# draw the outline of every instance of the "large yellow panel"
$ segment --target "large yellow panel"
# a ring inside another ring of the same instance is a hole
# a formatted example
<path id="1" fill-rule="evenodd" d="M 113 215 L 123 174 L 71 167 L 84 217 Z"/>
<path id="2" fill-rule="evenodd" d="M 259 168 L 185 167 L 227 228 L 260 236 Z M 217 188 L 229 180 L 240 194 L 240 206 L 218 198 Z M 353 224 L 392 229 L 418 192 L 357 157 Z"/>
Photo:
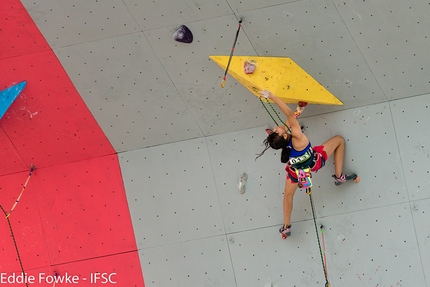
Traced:
<path id="1" fill-rule="evenodd" d="M 312 104 L 339 105 L 343 105 L 343 103 L 333 95 L 324 87 L 307 73 L 293 61 L 289 58 L 273 57 L 243 56 L 233 56 L 229 68 L 228 73 L 258 97 L 260 91 L 267 89 L 276 95 L 286 103 L 295 103 L 302 101 Z M 209 57 L 225 70 L 230 56 L 211 56 Z M 244 63 L 247 61 L 255 64 L 256 68 L 253 74 L 246 74 L 244 71 Z"/>

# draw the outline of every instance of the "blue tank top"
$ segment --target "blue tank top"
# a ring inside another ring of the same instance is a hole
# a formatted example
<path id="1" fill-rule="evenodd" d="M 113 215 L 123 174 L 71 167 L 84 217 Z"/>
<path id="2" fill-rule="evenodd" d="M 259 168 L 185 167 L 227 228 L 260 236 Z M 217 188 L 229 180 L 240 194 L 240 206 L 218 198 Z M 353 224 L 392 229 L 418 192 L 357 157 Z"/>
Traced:
<path id="1" fill-rule="evenodd" d="M 300 169 L 309 167 L 313 161 L 314 157 L 314 153 L 310 141 L 304 150 L 300 151 L 295 150 L 292 144 L 292 137 L 291 137 L 287 144 L 287 148 L 291 149 L 290 150 L 290 156 L 288 161 L 288 165 L 296 169 Z"/>

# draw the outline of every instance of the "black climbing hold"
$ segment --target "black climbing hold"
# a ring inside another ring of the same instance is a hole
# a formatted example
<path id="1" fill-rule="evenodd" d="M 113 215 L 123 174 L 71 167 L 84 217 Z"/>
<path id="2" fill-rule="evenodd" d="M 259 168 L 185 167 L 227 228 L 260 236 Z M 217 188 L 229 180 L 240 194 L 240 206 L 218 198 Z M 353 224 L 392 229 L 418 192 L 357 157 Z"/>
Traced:
<path id="1" fill-rule="evenodd" d="M 192 43 L 193 39 L 193 35 L 189 28 L 187 26 L 183 25 L 181 25 L 176 31 L 173 35 L 173 39 L 176 41 L 183 43 Z"/>

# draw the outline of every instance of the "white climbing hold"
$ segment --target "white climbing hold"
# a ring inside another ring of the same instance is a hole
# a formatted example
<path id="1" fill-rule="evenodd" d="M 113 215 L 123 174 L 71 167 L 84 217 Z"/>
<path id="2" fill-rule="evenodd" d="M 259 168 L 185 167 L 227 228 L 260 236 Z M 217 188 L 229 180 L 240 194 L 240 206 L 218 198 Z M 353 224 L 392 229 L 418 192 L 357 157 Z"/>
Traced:
<path id="1" fill-rule="evenodd" d="M 239 192 L 240 194 L 244 194 L 246 192 L 245 187 L 246 183 L 248 179 L 248 177 L 246 173 L 243 173 L 239 180 L 238 186 Z"/>

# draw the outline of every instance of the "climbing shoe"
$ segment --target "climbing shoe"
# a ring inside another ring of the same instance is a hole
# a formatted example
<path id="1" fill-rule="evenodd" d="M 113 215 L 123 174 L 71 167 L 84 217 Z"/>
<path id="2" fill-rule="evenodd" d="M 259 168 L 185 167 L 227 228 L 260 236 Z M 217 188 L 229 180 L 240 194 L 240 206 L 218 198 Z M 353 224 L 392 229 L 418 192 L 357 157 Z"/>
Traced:
<path id="1" fill-rule="evenodd" d="M 340 177 L 336 177 L 336 175 L 332 175 L 333 179 L 334 177 L 334 182 L 336 186 L 342 185 L 344 183 L 348 181 L 353 180 L 355 181 L 357 179 L 357 175 L 353 173 L 354 174 L 347 175 L 342 173 Z"/>
<path id="2" fill-rule="evenodd" d="M 279 230 L 280 234 L 281 232 L 282 239 L 286 239 L 287 237 L 291 236 L 291 225 L 286 225 L 288 226 L 283 225 Z"/>

